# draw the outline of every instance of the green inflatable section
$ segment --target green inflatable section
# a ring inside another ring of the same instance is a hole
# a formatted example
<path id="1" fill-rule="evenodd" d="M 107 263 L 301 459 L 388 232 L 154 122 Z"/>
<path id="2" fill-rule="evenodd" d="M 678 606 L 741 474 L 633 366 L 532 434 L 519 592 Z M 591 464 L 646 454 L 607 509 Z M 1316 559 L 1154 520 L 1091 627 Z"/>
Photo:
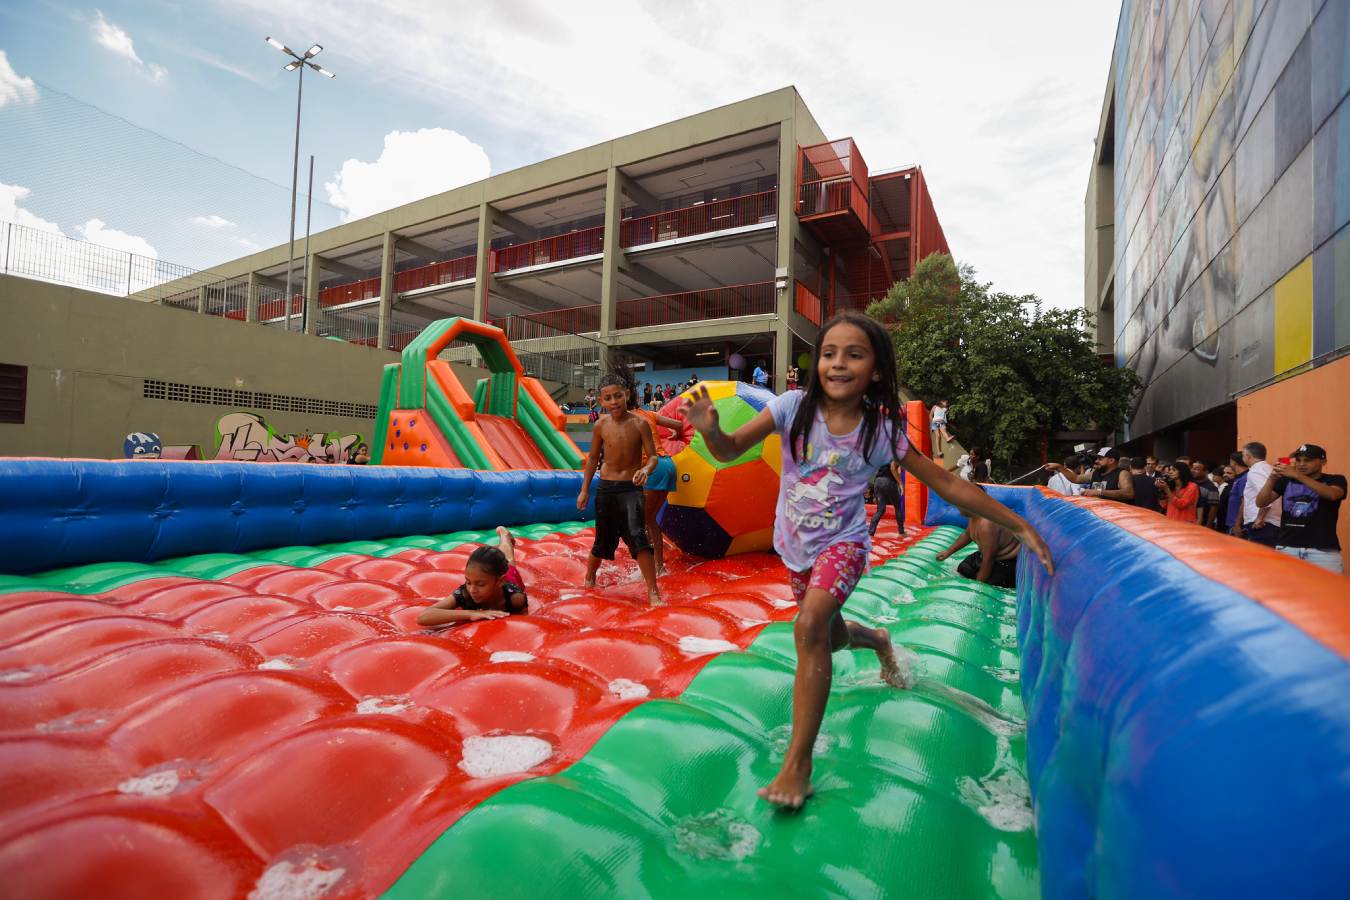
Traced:
<path id="1" fill-rule="evenodd" d="M 94 594 L 150 578 L 174 576 L 216 580 L 250 568 L 272 564 L 304 568 L 313 567 L 344 554 L 361 554 L 379 558 L 395 556 L 413 547 L 441 551 L 452 550 L 466 543 L 498 544 L 497 532 L 493 531 L 470 531 L 324 544 L 317 546 L 300 545 L 254 551 L 246 553 L 214 553 L 167 559 L 151 564 L 128 562 L 106 562 L 55 570 L 34 576 L 0 576 L 0 595 L 28 590 L 58 590 L 79 594 Z M 514 536 L 538 541 L 550 535 L 571 535 L 594 526 L 593 520 L 562 523 L 542 523 L 508 528 Z"/>
<path id="2" fill-rule="evenodd" d="M 941 564 L 934 557 L 959 532 L 944 527 L 863 579 L 845 609 L 850 617 L 885 629 L 914 656 L 915 686 L 904 692 L 880 683 L 875 656 L 859 650 L 836 653 L 833 690 L 816 750 L 816 795 L 799 814 L 774 811 L 754 792 L 774 775 L 788 740 L 795 655 L 791 625 L 769 625 L 745 652 L 725 652 L 707 665 L 679 698 L 643 703 L 614 725 L 583 759 L 557 775 L 520 782 L 477 806 L 442 835 L 389 891 L 388 896 L 565 897 L 814 896 L 960 898 L 1038 898 L 1037 851 L 1026 779 L 1024 714 L 1019 698 L 1014 595 L 955 577 L 957 558 Z"/>

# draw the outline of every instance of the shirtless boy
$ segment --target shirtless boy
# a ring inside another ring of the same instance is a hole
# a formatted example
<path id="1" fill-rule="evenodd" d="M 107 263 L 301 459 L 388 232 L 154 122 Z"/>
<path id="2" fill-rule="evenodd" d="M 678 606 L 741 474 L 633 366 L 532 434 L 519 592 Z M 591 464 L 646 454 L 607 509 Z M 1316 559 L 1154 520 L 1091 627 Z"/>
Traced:
<path id="1" fill-rule="evenodd" d="M 595 539 L 587 564 L 585 586 L 593 587 L 601 560 L 611 560 L 621 538 L 637 563 L 646 584 L 649 600 L 659 602 L 652 545 L 645 526 L 643 486 L 659 461 L 651 427 L 628 408 L 629 386 L 622 376 L 611 374 L 600 380 L 599 403 L 607 414 L 597 421 L 584 470 L 582 488 L 577 501 L 578 510 L 584 509 L 589 501 L 590 483 L 599 464 L 600 480 L 597 490 Z"/>

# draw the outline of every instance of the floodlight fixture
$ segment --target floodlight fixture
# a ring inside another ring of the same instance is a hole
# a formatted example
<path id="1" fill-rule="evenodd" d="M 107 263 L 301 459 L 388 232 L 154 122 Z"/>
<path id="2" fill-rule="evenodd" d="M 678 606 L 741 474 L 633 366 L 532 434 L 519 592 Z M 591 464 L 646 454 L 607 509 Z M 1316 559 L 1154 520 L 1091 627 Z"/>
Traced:
<path id="1" fill-rule="evenodd" d="M 301 56 L 271 36 L 266 36 L 265 41 L 292 59 L 283 68 L 288 72 L 299 70 L 297 93 L 297 106 L 293 164 L 292 194 L 291 199 L 289 251 L 286 274 L 285 327 L 289 332 L 293 296 L 291 287 L 293 274 L 298 171 L 298 156 L 303 88 L 303 74 L 306 66 L 331 80 L 335 75 L 309 60 L 323 50 L 322 45 L 315 43 Z M 301 325 L 302 332 L 307 324 L 308 302 L 302 304 Z"/>

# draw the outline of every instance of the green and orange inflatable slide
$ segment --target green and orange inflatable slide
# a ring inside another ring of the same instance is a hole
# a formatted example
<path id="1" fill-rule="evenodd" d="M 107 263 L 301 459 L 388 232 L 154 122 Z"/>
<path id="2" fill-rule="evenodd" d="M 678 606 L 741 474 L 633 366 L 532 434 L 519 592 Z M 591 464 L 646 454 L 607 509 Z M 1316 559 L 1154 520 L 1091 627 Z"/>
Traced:
<path id="1" fill-rule="evenodd" d="M 384 370 L 371 461 L 378 464 L 495 470 L 530 469 L 577 469 L 582 464 L 582 454 L 565 431 L 565 416 L 540 381 L 526 374 L 501 328 L 458 317 L 432 323 L 402 351 L 402 362 L 388 365 Z M 490 374 L 479 381 L 471 398 L 448 362 L 437 355 L 454 341 L 474 345 Z"/>

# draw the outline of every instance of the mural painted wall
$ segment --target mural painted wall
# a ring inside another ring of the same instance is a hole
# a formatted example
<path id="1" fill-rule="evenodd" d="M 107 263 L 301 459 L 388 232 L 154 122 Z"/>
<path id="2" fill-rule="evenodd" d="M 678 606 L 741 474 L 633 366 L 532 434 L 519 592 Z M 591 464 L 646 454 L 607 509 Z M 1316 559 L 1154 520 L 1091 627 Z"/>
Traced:
<path id="1" fill-rule="evenodd" d="M 291 434 L 276 433 L 259 414 L 248 412 L 232 412 L 221 417 L 215 424 L 214 454 L 204 456 L 196 444 L 165 444 L 155 432 L 135 432 L 124 438 L 123 453 L 127 459 L 206 459 L 265 462 L 345 463 L 363 441 L 361 435 L 322 432 Z"/>
<path id="2" fill-rule="evenodd" d="M 1350 86 L 1350 0 L 1126 0 L 1122 9 L 1115 56 L 1114 128 L 1115 346 L 1118 364 L 1133 366 L 1148 385 L 1129 434 L 1147 434 L 1233 400 L 1233 394 L 1304 366 L 1310 359 L 1350 345 L 1350 119 L 1350 109 L 1343 101 Z"/>

